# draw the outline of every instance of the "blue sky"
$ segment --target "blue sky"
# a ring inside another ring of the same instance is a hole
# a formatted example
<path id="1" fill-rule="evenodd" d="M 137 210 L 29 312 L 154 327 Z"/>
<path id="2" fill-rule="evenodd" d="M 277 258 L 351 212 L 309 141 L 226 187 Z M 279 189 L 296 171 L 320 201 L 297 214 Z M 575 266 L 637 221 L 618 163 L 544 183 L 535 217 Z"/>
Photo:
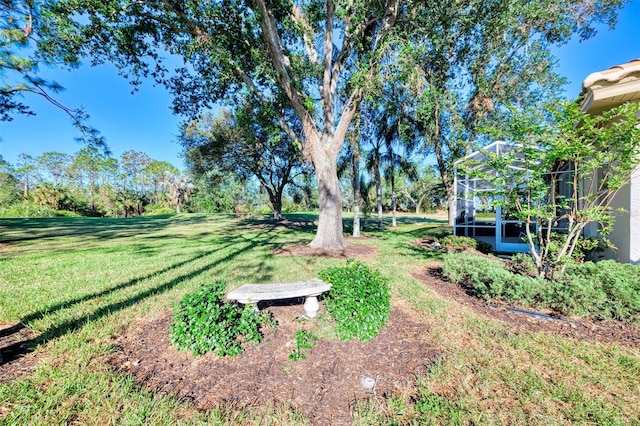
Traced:
<path id="1" fill-rule="evenodd" d="M 110 64 L 92 68 L 85 66 L 73 71 L 46 69 L 40 72 L 45 79 L 58 81 L 66 90 L 55 96 L 61 103 L 71 108 L 84 107 L 91 117 L 90 124 L 100 130 L 105 137 L 114 157 L 118 158 L 123 152 L 132 149 L 146 153 L 155 160 L 168 161 L 180 169 L 184 167 L 180 156 L 181 147 L 176 141 L 180 117 L 173 116 L 170 109 L 171 97 L 164 88 L 146 84 L 141 85 L 138 92 L 131 94 L 132 87 Z M 564 88 L 567 98 L 576 98 L 580 92 L 582 80 L 588 75 L 640 57 L 640 0 L 634 0 L 622 10 L 615 30 L 602 28 L 595 37 L 579 44 L 577 40 L 555 49 L 555 54 L 558 59 L 558 71 L 571 82 Z M 73 139 L 79 135 L 68 118 L 63 112 L 36 96 L 31 96 L 25 99 L 37 116 L 17 116 L 12 122 L 0 122 L 0 153 L 4 160 L 14 164 L 20 153 L 26 153 L 35 157 L 47 151 L 56 151 L 73 154 L 83 147 Z"/>

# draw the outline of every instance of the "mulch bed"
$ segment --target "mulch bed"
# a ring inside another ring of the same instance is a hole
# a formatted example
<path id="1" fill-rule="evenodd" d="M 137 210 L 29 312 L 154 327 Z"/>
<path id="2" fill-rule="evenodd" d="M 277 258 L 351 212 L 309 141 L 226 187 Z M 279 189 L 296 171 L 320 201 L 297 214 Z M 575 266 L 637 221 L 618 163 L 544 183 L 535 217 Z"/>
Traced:
<path id="1" fill-rule="evenodd" d="M 376 256 L 380 252 L 377 248 L 366 244 L 348 243 L 344 249 L 332 250 L 312 248 L 307 245 L 293 245 L 287 246 L 273 250 L 272 253 L 276 255 L 306 257 L 324 257 L 331 258 L 365 260 Z"/>
<path id="2" fill-rule="evenodd" d="M 265 330 L 265 341 L 257 346 L 249 345 L 241 355 L 223 358 L 211 354 L 195 357 L 187 352 L 180 352 L 169 341 L 170 311 L 158 317 L 142 319 L 118 341 L 119 349 L 108 360 L 109 364 L 162 393 L 170 394 L 182 399 L 190 400 L 198 409 L 206 410 L 216 406 L 247 407 L 271 404 L 296 408 L 314 424 L 323 425 L 351 424 L 351 409 L 357 400 L 413 392 L 414 376 L 425 372 L 440 354 L 430 342 L 427 324 L 414 321 L 409 314 L 399 308 L 393 308 L 388 325 L 378 336 L 368 342 L 327 340 L 319 339 L 308 353 L 308 358 L 295 362 L 287 358 L 295 347 L 294 334 L 300 328 L 309 326 L 311 322 L 301 323 L 297 317 L 302 314 L 302 305 L 272 306 L 267 308 L 277 322 L 277 327 Z M 361 383 L 363 378 L 375 379 L 375 388 L 367 389 Z"/>

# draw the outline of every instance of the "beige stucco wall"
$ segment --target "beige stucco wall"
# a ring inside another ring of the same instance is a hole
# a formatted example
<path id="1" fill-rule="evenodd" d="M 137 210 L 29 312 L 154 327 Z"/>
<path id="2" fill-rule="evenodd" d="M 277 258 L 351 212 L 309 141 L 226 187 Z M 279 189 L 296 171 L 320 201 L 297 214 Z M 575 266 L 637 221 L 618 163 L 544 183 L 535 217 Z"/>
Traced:
<path id="1" fill-rule="evenodd" d="M 604 258 L 614 259 L 620 262 L 640 264 L 640 167 L 638 167 L 631 178 L 630 184 L 620 189 L 613 201 L 612 207 L 615 218 L 615 222 L 611 233 L 607 237 L 618 249 L 614 251 L 608 250 L 604 253 Z M 617 212 L 621 208 L 625 210 L 622 212 Z"/>
<path id="2" fill-rule="evenodd" d="M 628 261 L 631 263 L 638 264 L 640 263 L 640 167 L 637 167 L 634 173 L 630 187 L 630 202 L 629 206 L 630 214 L 630 231 L 627 238 L 629 239 L 629 257 Z"/>
<path id="3" fill-rule="evenodd" d="M 640 59 L 635 59 L 630 62 L 590 74 L 583 82 L 581 109 L 593 115 L 597 114 L 626 102 L 640 102 Z M 612 204 L 613 212 L 616 218 L 612 233 L 606 236 L 618 247 L 618 251 L 606 251 L 605 258 L 615 259 L 621 262 L 640 263 L 640 167 L 638 167 L 632 176 L 630 184 L 622 188 L 618 193 Z M 597 225 L 586 228 L 584 234 L 588 236 L 597 235 Z M 615 210 L 620 208 L 625 209 L 622 213 Z"/>
<path id="4" fill-rule="evenodd" d="M 630 215 L 629 208 L 629 203 L 631 192 L 631 186 L 627 185 L 618 192 L 611 205 L 615 219 L 612 232 L 606 236 L 618 249 L 614 251 L 608 250 L 605 253 L 605 258 L 610 259 L 614 259 L 620 262 L 628 262 L 629 256 Z M 623 212 L 616 211 L 619 209 L 624 209 Z"/>

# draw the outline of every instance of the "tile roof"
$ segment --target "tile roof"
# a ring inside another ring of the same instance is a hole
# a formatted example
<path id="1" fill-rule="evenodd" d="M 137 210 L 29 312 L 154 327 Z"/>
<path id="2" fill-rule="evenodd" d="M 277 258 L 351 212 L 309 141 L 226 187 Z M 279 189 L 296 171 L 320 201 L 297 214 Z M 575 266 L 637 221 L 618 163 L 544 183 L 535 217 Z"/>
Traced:
<path id="1" fill-rule="evenodd" d="M 615 66 L 603 71 L 594 72 L 585 78 L 582 85 L 583 89 L 583 92 L 590 88 L 594 84 L 601 81 L 612 82 L 617 82 L 621 80 L 632 73 L 639 72 L 640 74 L 640 57 L 639 59 L 635 59 L 623 64 Z"/>

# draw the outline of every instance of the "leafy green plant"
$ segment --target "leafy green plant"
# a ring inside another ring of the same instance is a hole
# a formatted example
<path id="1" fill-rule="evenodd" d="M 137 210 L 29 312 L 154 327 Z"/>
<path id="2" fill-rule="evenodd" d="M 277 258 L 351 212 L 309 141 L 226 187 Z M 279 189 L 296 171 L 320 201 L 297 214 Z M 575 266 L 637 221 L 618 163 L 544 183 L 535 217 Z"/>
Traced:
<path id="1" fill-rule="evenodd" d="M 640 323 L 640 268 L 636 265 L 618 263 L 612 260 L 606 260 L 595 263 L 589 262 L 568 265 L 565 274 L 557 280 L 565 287 L 578 287 L 586 290 L 582 290 L 581 304 L 593 307 L 587 311 L 600 318 L 605 319 L 611 318 L 626 321 Z M 573 292 L 572 298 L 576 297 L 578 292 Z"/>
<path id="2" fill-rule="evenodd" d="M 305 350 L 310 350 L 315 344 L 317 340 L 317 336 L 311 332 L 305 329 L 299 329 L 295 334 L 295 338 L 296 348 L 289 354 L 288 358 L 295 361 L 303 360 L 307 358 L 307 354 L 302 351 Z"/>
<path id="3" fill-rule="evenodd" d="M 4 206 L 0 207 L 0 217 L 14 218 L 25 217 L 37 218 L 52 217 L 79 217 L 80 215 L 74 212 L 63 210 L 56 210 L 48 206 L 42 206 L 32 202 L 24 202 L 11 205 L 6 207 Z"/>
<path id="4" fill-rule="evenodd" d="M 332 267 L 320 272 L 319 277 L 332 285 L 328 295 L 325 299 L 326 308 L 336 322 L 336 333 L 339 339 L 346 340 L 357 338 L 362 341 L 370 340 L 377 335 L 387 322 L 390 312 L 390 291 L 387 278 L 383 277 L 377 270 L 373 271 L 359 261 L 348 260 L 345 267 Z"/>
<path id="5" fill-rule="evenodd" d="M 611 231 L 614 220 L 614 199 L 619 190 L 626 185 L 640 161 L 636 154 L 640 148 L 640 129 L 637 116 L 640 104 L 629 102 L 594 115 L 582 111 L 578 103 L 565 101 L 560 103 L 552 103 L 523 110 L 510 107 L 510 114 L 495 127 L 484 130 L 494 138 L 513 142 L 509 149 L 498 154 L 489 154 L 482 159 L 483 167 L 471 169 L 469 173 L 476 178 L 486 178 L 497 191 L 494 204 L 510 209 L 513 216 L 524 224 L 525 238 L 540 277 L 553 280 L 556 271 L 563 273 L 578 246 L 583 232 L 589 224 L 598 223 L 601 236 Z M 591 182 L 585 186 L 581 182 Z M 555 232 L 560 227 L 563 232 Z"/>
<path id="6" fill-rule="evenodd" d="M 259 343 L 263 336 L 260 330 L 261 325 L 269 320 L 268 313 L 255 311 L 250 305 L 240 306 L 223 300 L 225 287 L 224 282 L 217 282 L 213 284 L 203 286 L 195 293 L 185 295 L 177 307 L 170 330 L 171 341 L 181 350 L 189 350 L 195 355 L 201 355 L 212 350 L 217 356 L 230 356 L 242 353 L 241 344 L 247 342 Z"/>

